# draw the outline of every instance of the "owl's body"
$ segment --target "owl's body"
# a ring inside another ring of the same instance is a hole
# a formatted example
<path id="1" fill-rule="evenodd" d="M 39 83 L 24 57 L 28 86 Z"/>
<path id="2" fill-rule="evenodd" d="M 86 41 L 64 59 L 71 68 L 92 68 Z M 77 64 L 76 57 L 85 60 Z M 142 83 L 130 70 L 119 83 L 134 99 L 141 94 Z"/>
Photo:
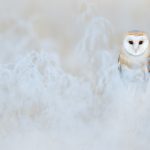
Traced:
<path id="1" fill-rule="evenodd" d="M 147 75 L 150 70 L 149 63 L 150 56 L 149 41 L 147 36 L 144 32 L 136 31 L 130 31 L 132 32 L 128 32 L 124 39 L 122 51 L 121 49 L 119 57 L 118 59 L 119 69 L 121 73 L 122 73 L 127 70 L 132 70 L 132 71 L 136 70 L 140 70 L 145 75 Z"/>

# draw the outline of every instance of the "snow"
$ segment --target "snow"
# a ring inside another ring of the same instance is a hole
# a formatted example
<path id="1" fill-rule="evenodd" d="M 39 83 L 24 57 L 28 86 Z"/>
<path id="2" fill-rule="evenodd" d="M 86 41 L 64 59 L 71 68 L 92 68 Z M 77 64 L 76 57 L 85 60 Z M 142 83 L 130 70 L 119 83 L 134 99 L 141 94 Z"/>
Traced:
<path id="1" fill-rule="evenodd" d="M 48 9 L 46 4 L 39 1 L 35 6 L 35 13 L 29 11 L 31 17 L 27 17 L 28 13 L 24 16 L 19 8 L 14 13 L 9 16 L 1 16 L 0 29 L 0 126 L 0 149 L 5 150 L 100 150 L 138 150 L 150 148 L 149 140 L 150 132 L 150 104 L 149 100 L 150 92 L 150 85 L 149 81 L 142 81 L 137 79 L 133 81 L 124 80 L 120 75 L 118 71 L 117 59 L 119 51 L 119 47 L 114 40 L 115 34 L 112 23 L 107 19 L 96 14 L 94 10 L 94 2 L 88 1 L 79 2 L 81 11 L 77 14 L 73 13 L 71 15 L 76 19 L 64 18 L 67 22 L 62 22 L 68 24 L 70 20 L 75 24 L 69 28 L 65 27 L 62 29 L 57 30 L 61 17 L 62 10 L 53 16 L 48 17 L 43 15 L 42 12 L 51 14 L 51 10 Z M 21 8 L 28 10 L 32 4 L 27 1 L 22 4 Z M 48 28 L 42 26 L 45 23 L 51 27 L 52 31 Z M 69 5 L 74 6 L 75 2 L 71 1 Z M 53 1 L 54 7 L 58 4 Z M 7 6 L 6 9 L 0 11 L 7 12 Z M 63 5 L 64 9 L 69 6 Z M 43 6 L 46 12 L 42 11 Z M 42 20 L 45 16 L 47 20 Z M 64 0 L 65 5 L 68 1 Z M 14 8 L 16 2 L 14 0 Z M 56 23 L 56 27 L 52 25 Z"/>

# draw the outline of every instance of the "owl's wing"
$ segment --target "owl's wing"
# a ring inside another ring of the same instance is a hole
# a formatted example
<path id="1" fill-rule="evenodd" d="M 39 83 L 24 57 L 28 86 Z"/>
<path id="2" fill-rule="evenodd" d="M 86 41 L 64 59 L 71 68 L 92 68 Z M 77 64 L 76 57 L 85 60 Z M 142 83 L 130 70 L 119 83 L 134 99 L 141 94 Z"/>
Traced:
<path id="1" fill-rule="evenodd" d="M 118 69 L 121 73 L 122 71 L 120 60 L 120 55 L 119 53 L 118 62 Z"/>
<path id="2" fill-rule="evenodd" d="M 150 72 L 150 54 L 148 57 L 148 68 L 147 66 L 148 69 L 149 74 Z"/>

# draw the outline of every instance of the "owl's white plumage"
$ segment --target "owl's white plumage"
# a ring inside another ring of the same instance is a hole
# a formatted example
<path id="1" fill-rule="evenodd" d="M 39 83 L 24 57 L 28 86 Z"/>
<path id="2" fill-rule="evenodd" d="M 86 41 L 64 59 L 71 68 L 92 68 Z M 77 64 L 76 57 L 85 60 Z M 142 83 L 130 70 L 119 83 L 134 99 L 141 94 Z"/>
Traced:
<path id="1" fill-rule="evenodd" d="M 149 62 L 150 55 L 149 42 L 148 35 L 147 37 L 146 33 L 139 31 L 131 31 L 127 33 L 123 41 L 123 46 L 121 52 L 120 50 L 119 60 L 118 58 L 119 67 L 120 71 L 123 71 L 127 69 L 132 70 L 140 70 L 145 74 L 147 74 L 149 71 Z"/>
<path id="2" fill-rule="evenodd" d="M 149 47 L 149 42 L 148 38 L 146 34 L 142 32 L 132 31 L 133 32 L 129 32 L 125 37 L 123 42 L 124 50 L 128 52 L 130 54 L 134 56 L 138 56 L 144 54 L 146 50 L 147 51 Z"/>

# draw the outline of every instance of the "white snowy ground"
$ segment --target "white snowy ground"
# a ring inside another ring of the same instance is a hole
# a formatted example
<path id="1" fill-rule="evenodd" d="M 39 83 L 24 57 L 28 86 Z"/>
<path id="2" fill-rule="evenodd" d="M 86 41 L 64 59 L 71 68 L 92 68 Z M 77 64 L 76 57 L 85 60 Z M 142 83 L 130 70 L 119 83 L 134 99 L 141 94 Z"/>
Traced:
<path id="1" fill-rule="evenodd" d="M 35 18 L 27 19 L 16 17 L 1 17 L 0 47 L 0 139 L 0 150 L 142 150 L 146 150 L 150 149 L 150 145 L 149 141 L 150 137 L 150 83 L 128 82 L 124 83 L 118 74 L 117 65 L 118 46 L 111 46 L 114 34 L 111 23 L 102 17 L 92 15 L 90 7 L 80 13 L 76 18 L 77 31 L 81 25 L 83 30 L 80 35 L 71 47 L 68 54 L 59 52 L 60 47 L 59 42 L 54 39 L 45 39 L 40 37 L 34 29 L 33 24 Z"/>

